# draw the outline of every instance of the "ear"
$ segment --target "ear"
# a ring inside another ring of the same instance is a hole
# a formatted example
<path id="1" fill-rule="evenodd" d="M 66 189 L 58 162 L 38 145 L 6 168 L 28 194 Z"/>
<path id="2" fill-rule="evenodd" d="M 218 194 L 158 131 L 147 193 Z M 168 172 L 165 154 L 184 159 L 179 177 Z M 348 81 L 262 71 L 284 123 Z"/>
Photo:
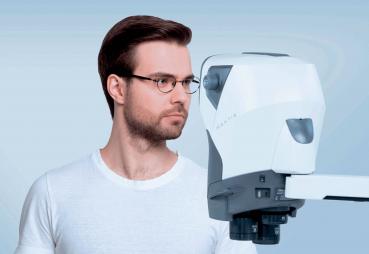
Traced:
<path id="1" fill-rule="evenodd" d="M 126 81 L 120 77 L 115 74 L 110 74 L 107 78 L 107 90 L 110 96 L 113 98 L 116 103 L 120 104 L 124 104 L 124 98 L 126 85 Z"/>

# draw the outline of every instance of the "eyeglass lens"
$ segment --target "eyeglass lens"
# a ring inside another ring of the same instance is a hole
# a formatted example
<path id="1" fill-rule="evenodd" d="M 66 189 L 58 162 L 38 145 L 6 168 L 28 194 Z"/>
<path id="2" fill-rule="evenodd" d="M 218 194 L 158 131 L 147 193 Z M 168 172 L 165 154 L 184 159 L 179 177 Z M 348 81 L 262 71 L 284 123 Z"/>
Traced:
<path id="1" fill-rule="evenodd" d="M 174 89 L 174 87 L 178 82 L 181 83 L 187 93 L 193 93 L 197 91 L 199 87 L 199 84 L 195 82 L 191 79 L 187 79 L 182 81 L 176 81 L 174 78 L 168 77 L 164 78 L 158 78 L 156 79 L 157 85 L 160 91 L 167 93 Z"/>

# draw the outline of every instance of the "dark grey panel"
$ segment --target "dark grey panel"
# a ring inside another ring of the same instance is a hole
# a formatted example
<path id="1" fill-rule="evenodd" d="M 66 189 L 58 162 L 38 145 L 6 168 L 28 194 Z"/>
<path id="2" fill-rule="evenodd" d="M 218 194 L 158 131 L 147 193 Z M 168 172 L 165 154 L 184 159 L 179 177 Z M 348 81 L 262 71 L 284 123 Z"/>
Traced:
<path id="1" fill-rule="evenodd" d="M 224 65 L 220 66 L 212 66 L 209 68 L 207 73 L 203 80 L 203 85 L 205 89 L 207 97 L 212 104 L 215 109 L 217 109 L 218 105 L 225 83 L 230 72 L 232 67 L 232 65 Z"/>
<path id="2" fill-rule="evenodd" d="M 296 210 L 304 204 L 304 200 L 298 199 L 290 199 L 285 197 L 285 179 L 287 175 L 275 173 L 273 170 L 266 170 L 233 177 L 209 184 L 208 189 L 208 205 L 210 217 L 219 220 L 226 220 L 230 221 L 230 238 L 236 240 L 251 240 L 255 243 L 262 244 L 275 244 L 279 242 L 279 225 L 287 223 L 287 216 L 296 217 Z M 210 165 L 208 171 L 212 170 Z"/>
<path id="3" fill-rule="evenodd" d="M 299 118 L 301 119 L 287 119 L 286 122 L 288 126 L 290 132 L 295 141 L 302 144 L 307 144 L 312 142 L 314 137 L 314 134 L 313 123 L 311 118 L 307 118 L 303 119 Z"/>
<path id="4" fill-rule="evenodd" d="M 352 197 L 335 196 L 327 196 L 323 198 L 326 200 L 333 200 L 348 201 L 365 202 L 369 202 L 369 198 Z"/>
<path id="5" fill-rule="evenodd" d="M 209 149 L 208 172 L 208 187 L 213 183 L 217 182 L 221 182 L 222 178 L 222 173 L 223 165 L 221 157 L 210 135 L 208 129 L 206 131 L 208 138 Z M 227 212 L 227 200 L 222 198 L 232 193 L 230 193 L 226 188 L 219 188 L 219 192 L 215 191 L 217 190 L 212 191 L 212 195 L 215 195 L 210 199 L 208 199 L 208 208 L 209 214 L 216 213 L 218 218 L 222 218 L 219 220 L 231 220 L 232 216 Z M 222 197 L 221 198 L 217 198 L 214 196 Z M 208 196 L 209 194 L 209 188 L 208 190 Z"/>
<path id="6" fill-rule="evenodd" d="M 276 57 L 289 57 L 289 55 L 287 54 L 280 53 L 276 53 L 260 52 L 244 52 L 241 54 L 247 54 L 262 55 L 266 55 Z"/>
<path id="7" fill-rule="evenodd" d="M 200 81 L 204 80 L 202 78 L 203 69 L 204 65 L 208 59 L 216 55 L 212 55 L 208 57 L 202 62 L 200 70 Z M 200 96 L 201 90 L 201 88 L 199 91 L 199 97 L 198 95 L 199 101 L 199 105 L 200 103 L 201 94 Z"/>
<path id="8" fill-rule="evenodd" d="M 207 135 L 208 139 L 209 150 L 208 167 L 208 186 L 212 183 L 217 182 L 222 180 L 222 172 L 223 166 L 222 159 L 216 147 L 208 130 L 206 130 Z"/>

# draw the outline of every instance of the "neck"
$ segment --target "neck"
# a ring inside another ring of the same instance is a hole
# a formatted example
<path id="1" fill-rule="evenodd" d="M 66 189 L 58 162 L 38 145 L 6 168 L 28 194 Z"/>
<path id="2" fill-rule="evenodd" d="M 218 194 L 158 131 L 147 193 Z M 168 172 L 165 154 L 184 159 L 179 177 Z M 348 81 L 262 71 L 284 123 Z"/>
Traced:
<path id="1" fill-rule="evenodd" d="M 170 170 L 177 161 L 177 155 L 166 146 L 166 140 L 154 143 L 141 137 L 133 136 L 123 124 L 121 124 L 117 121 L 113 121 L 112 131 L 108 143 L 104 148 L 100 149 L 101 156 L 107 166 L 116 173 L 126 178 L 134 180 L 145 180 L 155 178 Z"/>

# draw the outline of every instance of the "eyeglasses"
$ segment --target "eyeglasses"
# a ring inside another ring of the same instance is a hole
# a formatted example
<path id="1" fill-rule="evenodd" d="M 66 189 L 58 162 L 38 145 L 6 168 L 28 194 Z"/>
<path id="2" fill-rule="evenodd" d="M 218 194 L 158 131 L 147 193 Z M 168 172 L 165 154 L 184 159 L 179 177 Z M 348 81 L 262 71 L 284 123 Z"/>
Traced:
<path id="1" fill-rule="evenodd" d="M 124 77 L 130 78 L 131 77 L 140 79 L 145 80 L 149 80 L 155 82 L 159 91 L 160 91 L 164 93 L 168 93 L 172 91 L 178 82 L 181 83 L 184 88 L 186 93 L 188 94 L 192 94 L 196 92 L 199 88 L 200 84 L 200 81 L 196 78 L 192 78 L 179 81 L 178 81 L 173 77 L 170 76 L 166 77 L 151 78 L 132 74 L 133 75 L 125 75 Z"/>

